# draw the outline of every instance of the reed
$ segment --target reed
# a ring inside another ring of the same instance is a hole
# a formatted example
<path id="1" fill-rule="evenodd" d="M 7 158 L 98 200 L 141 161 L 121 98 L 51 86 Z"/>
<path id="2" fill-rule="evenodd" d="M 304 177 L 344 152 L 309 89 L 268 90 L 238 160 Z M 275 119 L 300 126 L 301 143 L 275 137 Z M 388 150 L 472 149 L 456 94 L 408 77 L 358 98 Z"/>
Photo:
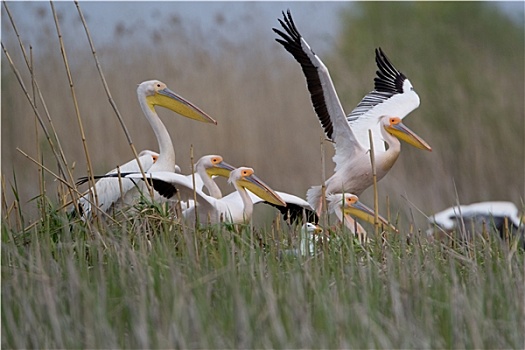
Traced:
<path id="1" fill-rule="evenodd" d="M 471 56 L 451 57 L 452 65 L 438 65 L 443 59 L 435 52 L 456 42 L 453 35 L 433 41 L 434 49 L 417 40 L 422 48 L 384 49 L 397 67 L 408 74 L 422 98 L 422 105 L 406 121 L 434 147 L 431 156 L 405 147 L 394 170 L 377 185 L 379 208 L 400 230 L 383 240 L 379 232 L 368 246 L 360 245 L 342 225 L 332 228 L 314 256 L 295 256 L 287 251 L 297 247 L 299 227 L 281 222 L 273 211 L 254 213 L 261 218 L 250 225 L 198 228 L 173 218 L 173 209 L 144 198 L 136 203 L 131 213 L 102 217 L 98 225 L 71 219 L 63 203 L 78 195 L 74 182 L 76 177 L 103 173 L 136 155 L 134 148 L 152 148 L 153 136 L 136 103 L 135 84 L 150 78 L 159 78 L 217 118 L 219 125 L 213 128 L 160 113 L 175 142 L 179 164 L 186 173 L 197 156 L 220 153 L 231 164 L 252 166 L 271 187 L 300 195 L 333 171 L 330 161 L 331 147 L 318 146 L 322 131 L 312 110 L 300 68 L 268 36 L 257 34 L 242 42 L 227 36 L 210 50 L 207 35 L 172 22 L 162 34 L 149 33 L 156 50 L 136 46 L 124 32 L 115 31 L 114 45 L 95 48 L 97 37 L 92 38 L 79 4 L 65 12 L 43 13 L 38 23 L 43 34 L 59 24 L 62 31 L 34 45 L 26 55 L 25 28 L 16 27 L 17 14 L 4 2 L 3 11 L 11 20 L 2 22 L 2 99 L 1 346 L 7 348 L 466 348 L 520 348 L 524 347 L 524 253 L 509 233 L 509 242 L 499 240 L 491 229 L 465 243 L 428 241 L 422 233 L 425 215 L 459 201 L 505 199 L 523 205 L 523 172 L 517 159 L 524 154 L 519 144 L 523 114 L 523 85 L 514 78 L 523 66 L 522 51 L 504 56 L 475 44 Z M 324 53 L 347 112 L 371 87 L 374 68 L 370 49 L 365 58 L 356 52 L 361 36 L 353 32 L 354 52 L 344 44 L 351 37 L 343 31 L 333 53 Z M 394 27 L 385 24 L 379 31 L 393 42 L 399 37 Z M 509 45 L 524 45 L 509 27 L 504 26 Z M 474 20 L 485 23 L 484 12 L 470 11 Z M 392 12 L 428 6 L 402 4 Z M 69 73 L 64 74 L 65 62 L 60 50 L 67 50 Z M 438 73 L 424 74 L 429 64 L 439 68 Z M 371 193 L 364 193 L 362 201 L 372 203 Z M 421 28 L 409 18 L 406 28 Z M 479 57 L 467 64 L 460 61 L 465 57 Z M 76 101 L 65 93 L 74 87 Z M 360 4 L 365 16 L 373 12 Z M 264 28 L 270 33 L 277 20 Z M 481 89 L 490 81 L 494 89 Z M 426 48 L 429 55 L 415 55 Z M 238 23 L 249 28 L 250 21 Z"/>

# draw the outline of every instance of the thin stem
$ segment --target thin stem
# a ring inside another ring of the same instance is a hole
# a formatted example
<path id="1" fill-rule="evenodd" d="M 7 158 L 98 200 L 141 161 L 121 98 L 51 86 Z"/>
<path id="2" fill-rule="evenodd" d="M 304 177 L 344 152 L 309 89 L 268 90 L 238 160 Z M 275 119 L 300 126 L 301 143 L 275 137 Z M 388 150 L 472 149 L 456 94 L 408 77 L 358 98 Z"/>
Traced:
<path id="1" fill-rule="evenodd" d="M 373 145 L 372 130 L 370 129 L 368 130 L 370 145 L 370 156 L 372 171 L 373 184 L 374 198 L 374 221 L 375 237 L 378 237 L 379 230 L 378 209 L 378 197 L 377 180 L 377 176 L 375 162 L 374 143 Z"/>
<path id="2" fill-rule="evenodd" d="M 75 1 L 75 3 L 89 43 L 95 63 L 105 91 L 107 95 L 109 102 L 113 109 L 127 138 L 129 145 L 131 148 L 135 158 L 137 161 L 140 171 L 144 178 L 146 187 L 148 188 L 150 193 L 153 199 L 153 190 L 148 181 L 141 163 L 139 160 L 138 154 L 132 140 L 128 130 L 124 122 L 115 102 L 112 97 L 99 61 L 96 52 L 95 47 L 93 42 L 84 16 L 80 8 L 78 1 Z"/>

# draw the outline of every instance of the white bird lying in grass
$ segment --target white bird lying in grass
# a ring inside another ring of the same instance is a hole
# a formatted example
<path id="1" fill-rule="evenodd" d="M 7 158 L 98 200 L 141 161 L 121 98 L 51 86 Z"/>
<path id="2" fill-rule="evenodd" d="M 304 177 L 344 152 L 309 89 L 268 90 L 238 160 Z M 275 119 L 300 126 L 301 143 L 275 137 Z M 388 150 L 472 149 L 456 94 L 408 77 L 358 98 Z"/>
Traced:
<path id="1" fill-rule="evenodd" d="M 365 243 L 369 242 L 367 234 L 363 227 L 349 215 L 351 215 L 373 224 L 375 219 L 374 211 L 360 202 L 357 196 L 350 194 L 334 194 L 327 197 L 329 213 L 335 213 L 339 221 L 343 223 L 355 236 L 357 231 L 357 237 L 361 243 Z M 299 248 L 284 251 L 285 254 L 300 254 L 304 256 L 308 254 L 312 256 L 315 252 L 315 245 L 324 242 L 330 242 L 330 237 L 324 233 L 324 230 L 316 224 L 309 222 L 301 226 L 300 235 L 300 241 Z M 379 222 L 395 230 L 383 217 L 378 216 Z"/>
<path id="2" fill-rule="evenodd" d="M 474 234 L 480 234 L 494 230 L 504 239 L 507 231 L 510 237 L 518 235 L 522 245 L 525 249 L 524 235 L 525 229 L 525 218 L 519 215 L 518 209 L 514 203 L 499 201 L 497 202 L 482 202 L 465 205 L 454 206 L 432 215 L 428 218 L 430 227 L 427 231 L 427 235 L 439 238 L 444 235 L 449 235 L 454 232 L 463 234 L 463 238 L 471 239 Z"/>
<path id="3" fill-rule="evenodd" d="M 329 238 L 323 234 L 324 231 L 322 227 L 316 224 L 308 222 L 301 226 L 299 234 L 299 241 L 298 248 L 289 249 L 283 250 L 279 252 L 280 258 L 282 258 L 287 255 L 290 256 L 311 256 L 315 255 L 316 251 L 316 247 L 318 247 L 324 242 L 328 242 Z"/>

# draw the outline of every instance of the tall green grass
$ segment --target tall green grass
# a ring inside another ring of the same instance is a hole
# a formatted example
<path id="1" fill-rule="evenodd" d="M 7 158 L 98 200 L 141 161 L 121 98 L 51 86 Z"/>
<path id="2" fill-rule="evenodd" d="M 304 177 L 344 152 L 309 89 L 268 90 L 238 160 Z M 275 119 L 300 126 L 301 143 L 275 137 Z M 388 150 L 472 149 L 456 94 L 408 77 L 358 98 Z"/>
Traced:
<path id="1" fill-rule="evenodd" d="M 525 347 L 524 254 L 514 242 L 501 242 L 492 234 L 460 246 L 428 241 L 423 233 L 425 214 L 463 200 L 510 199 L 519 205 L 523 194 L 518 158 L 523 150 L 514 144 L 524 105 L 506 97 L 505 91 L 523 91 L 512 70 L 519 53 L 500 60 L 498 51 L 484 51 L 483 62 L 495 60 L 479 82 L 466 64 L 460 66 L 466 77 L 460 84 L 450 79 L 455 67 L 441 67 L 429 81 L 420 62 L 409 61 L 410 46 L 401 52 L 383 47 L 399 69 L 406 71 L 422 97 L 422 104 L 408 124 L 431 142 L 435 153 L 428 155 L 404 147 L 398 166 L 380 183 L 381 212 L 400 227 L 400 234 L 391 234 L 362 248 L 346 231 L 335 226 L 314 256 L 298 257 L 286 251 L 298 247 L 298 228 L 281 223 L 274 212 L 256 214 L 255 225 L 226 226 L 198 229 L 174 219 L 169 208 L 145 201 L 138 203 L 133 213 L 85 224 L 68 215 L 63 205 L 69 198 L 72 181 L 58 171 L 57 161 L 6 60 L 2 60 L 2 107 L 1 346 L 7 348 L 521 348 Z M 135 88 L 138 82 L 156 77 L 210 113 L 220 124 L 215 128 L 160 113 L 174 140 L 179 163 L 185 172 L 189 171 L 190 145 L 194 145 L 195 155 L 220 154 L 231 164 L 254 166 L 258 175 L 274 188 L 300 195 L 321 180 L 321 130 L 311 108 L 302 73 L 296 63 L 269 37 L 256 33 L 257 45 L 224 37 L 218 52 L 208 49 L 205 33 L 195 40 L 195 33 L 175 21 L 161 34 L 151 32 L 156 51 L 147 53 L 117 29 L 113 47 L 96 47 L 112 95 L 126 121 L 137 149 L 157 147 L 136 101 Z M 38 11 L 43 41 L 33 46 L 32 75 L 27 70 L 14 33 L 2 7 L 2 43 L 9 52 L 28 87 L 37 81 L 57 133 L 50 138 L 55 146 L 58 140 L 73 177 L 85 176 L 87 165 L 51 14 L 45 11 Z M 72 7 L 59 15 L 64 39 L 94 172 L 100 174 L 133 156 L 103 89 L 88 45 L 79 41 L 85 35 Z M 343 44 L 337 44 L 334 53 L 326 58 L 348 110 L 370 88 L 374 67 L 370 57 L 350 70 L 339 61 L 350 56 Z M 441 126 L 451 121 L 423 118 L 431 104 L 433 113 L 460 115 L 453 133 Z M 485 143 L 470 135 L 483 135 L 486 144 L 510 147 L 508 153 L 489 150 L 468 151 Z M 479 95 L 478 85 L 488 79 L 503 89 Z M 434 80 L 451 87 L 433 99 Z M 486 111 L 510 118 L 508 124 L 480 114 Z M 458 175 L 455 169 L 469 169 L 487 176 Z M 295 18 L 300 29 L 309 24 L 304 19 Z M 506 172 L 496 171 L 498 162 L 504 161 Z M 473 111 L 481 117 L 475 124 L 469 117 Z M 269 34 L 276 23 L 264 24 Z M 59 174 L 60 182 L 43 167 Z M 428 55 L 424 67 L 435 64 Z M 44 114 L 42 102 L 37 102 L 37 110 Z M 324 145 L 328 160 L 331 146 Z M 350 86 L 356 95 L 346 96 Z M 468 125 L 470 134 L 460 133 Z M 38 163 L 31 162 L 18 148 Z M 248 19 L 240 24 L 253 25 Z"/>
<path id="2" fill-rule="evenodd" d="M 95 235 L 79 223 L 72 223 L 63 215 L 55 215 L 51 227 L 42 223 L 24 233 L 2 224 L 2 346 L 7 348 L 361 348 L 521 348 L 524 344 L 524 256 L 496 239 L 472 242 L 468 248 L 453 248 L 404 235 L 390 235 L 384 245 L 379 238 L 367 247 L 360 246 L 348 233 L 337 228 L 330 233 L 332 239 L 318 246 L 318 255 L 304 257 L 282 253 L 297 243 L 297 229 L 250 230 L 249 225 L 238 228 L 219 227 L 196 231 L 168 218 L 161 212 L 144 211 L 121 226 L 110 225 Z"/>

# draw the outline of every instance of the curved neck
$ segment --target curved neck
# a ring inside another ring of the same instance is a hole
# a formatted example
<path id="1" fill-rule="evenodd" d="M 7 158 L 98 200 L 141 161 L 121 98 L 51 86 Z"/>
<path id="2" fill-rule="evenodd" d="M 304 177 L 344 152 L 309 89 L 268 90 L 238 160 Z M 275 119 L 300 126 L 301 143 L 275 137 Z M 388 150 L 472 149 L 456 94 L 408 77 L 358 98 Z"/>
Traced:
<path id="1" fill-rule="evenodd" d="M 152 106 L 147 103 L 146 97 L 139 95 L 139 102 L 143 111 L 154 132 L 158 142 L 159 150 L 159 157 L 154 165 L 154 169 L 158 171 L 174 171 L 175 167 L 175 152 L 169 133 Z"/>
<path id="2" fill-rule="evenodd" d="M 210 196 L 214 197 L 214 198 L 218 199 L 222 198 L 222 193 L 219 187 L 202 166 L 197 166 L 196 169 L 197 174 L 200 176 L 203 182 L 204 186 L 208 189 Z"/>
<path id="3" fill-rule="evenodd" d="M 388 145 L 388 149 L 384 152 L 376 153 L 376 163 L 384 172 L 388 172 L 392 167 L 396 161 L 400 153 L 401 147 L 399 139 L 389 133 L 381 126 L 381 133 L 383 138 Z"/>
<path id="4" fill-rule="evenodd" d="M 248 222 L 251 219 L 253 211 L 253 203 L 249 196 L 244 188 L 237 185 L 237 183 L 234 183 L 234 186 L 239 193 L 243 203 L 243 212 L 244 220 Z"/>

